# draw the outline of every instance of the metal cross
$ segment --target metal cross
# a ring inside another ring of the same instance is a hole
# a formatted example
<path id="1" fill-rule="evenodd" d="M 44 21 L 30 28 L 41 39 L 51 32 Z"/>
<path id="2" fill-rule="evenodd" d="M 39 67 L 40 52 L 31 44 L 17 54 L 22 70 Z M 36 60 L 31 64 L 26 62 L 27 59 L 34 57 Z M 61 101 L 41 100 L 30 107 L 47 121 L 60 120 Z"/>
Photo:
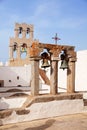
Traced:
<path id="1" fill-rule="evenodd" d="M 53 37 L 51 38 L 55 40 L 55 44 L 57 44 L 57 41 L 62 39 L 58 38 L 57 33 L 56 33 L 55 37 Z"/>

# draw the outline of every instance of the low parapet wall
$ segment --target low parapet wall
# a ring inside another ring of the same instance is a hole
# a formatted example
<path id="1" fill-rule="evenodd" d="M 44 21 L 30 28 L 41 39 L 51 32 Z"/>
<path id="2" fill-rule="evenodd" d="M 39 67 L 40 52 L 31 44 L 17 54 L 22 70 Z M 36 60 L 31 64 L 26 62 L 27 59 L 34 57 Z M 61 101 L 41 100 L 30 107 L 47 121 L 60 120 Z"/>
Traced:
<path id="1" fill-rule="evenodd" d="M 24 99 L 21 103 L 21 106 L 16 108 L 12 108 L 0 111 L 0 125 L 8 124 L 13 123 L 21 122 L 25 121 L 29 121 L 38 119 L 42 119 L 45 118 L 58 116 L 70 114 L 79 113 L 86 111 L 86 109 L 84 109 L 83 94 L 79 93 L 75 94 L 67 94 L 51 95 L 45 95 L 33 97 L 29 96 L 28 98 L 27 96 L 25 101 Z M 17 96 L 15 100 L 13 103 L 17 101 Z M 19 104 L 20 106 L 20 103 Z"/>
<path id="2" fill-rule="evenodd" d="M 6 98 L 13 97 L 17 96 L 16 97 L 21 95 L 22 96 L 28 96 L 30 94 L 30 90 L 31 88 L 27 86 L 26 88 L 26 86 L 24 87 L 19 86 L 21 87 L 12 86 L 8 87 L 10 86 L 7 87 L 0 87 L 0 98 L 4 98 L 2 99 Z"/>

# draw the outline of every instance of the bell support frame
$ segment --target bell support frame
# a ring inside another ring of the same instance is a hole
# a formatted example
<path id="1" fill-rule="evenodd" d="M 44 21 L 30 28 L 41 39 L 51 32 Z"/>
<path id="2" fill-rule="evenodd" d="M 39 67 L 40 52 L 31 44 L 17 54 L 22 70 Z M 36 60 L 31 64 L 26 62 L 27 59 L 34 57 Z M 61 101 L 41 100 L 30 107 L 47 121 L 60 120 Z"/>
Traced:
<path id="1" fill-rule="evenodd" d="M 33 60 L 35 61 L 31 60 L 31 62 L 34 62 L 33 71 L 38 70 L 38 73 L 37 71 L 33 73 L 35 73 L 35 75 L 36 76 L 32 77 L 32 84 L 34 85 L 31 85 L 31 89 L 32 87 L 35 88 L 30 90 L 34 91 L 30 93 L 33 93 L 33 96 L 38 95 L 39 95 L 39 83 L 38 81 L 36 86 L 35 81 L 35 80 L 39 80 L 39 63 L 40 58 L 41 60 L 40 53 L 44 50 L 42 49 L 47 49 L 51 56 L 51 66 L 50 81 L 50 94 L 54 94 L 54 95 L 58 93 L 58 62 L 60 59 L 59 60 L 59 55 L 62 50 L 66 50 L 67 56 L 68 54 L 69 62 L 69 68 L 67 70 L 67 91 L 68 93 L 72 93 L 75 92 L 75 68 L 76 56 L 75 47 L 73 46 L 63 45 L 59 45 L 49 44 L 39 43 L 40 42 L 36 41 L 34 42 L 33 42 L 32 46 L 29 51 L 30 51 L 30 59 L 35 59 Z M 38 78 L 34 79 L 36 77 L 38 77 Z"/>

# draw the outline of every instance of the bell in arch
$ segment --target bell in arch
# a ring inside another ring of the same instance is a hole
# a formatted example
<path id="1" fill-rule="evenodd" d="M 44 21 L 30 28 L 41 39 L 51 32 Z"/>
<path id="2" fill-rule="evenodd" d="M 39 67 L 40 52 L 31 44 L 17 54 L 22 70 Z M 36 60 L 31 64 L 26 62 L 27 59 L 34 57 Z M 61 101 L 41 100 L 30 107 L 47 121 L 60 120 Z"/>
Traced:
<path id="1" fill-rule="evenodd" d="M 64 69 L 62 70 L 67 69 L 68 69 L 68 61 L 67 56 L 65 50 L 62 55 L 61 53 L 60 60 L 61 58 L 61 64 L 60 69 Z"/>
<path id="2" fill-rule="evenodd" d="M 42 68 L 50 67 L 49 60 L 48 62 L 48 57 L 49 57 L 47 52 L 43 52 L 41 55 L 42 61 L 41 69 Z"/>
<path id="3" fill-rule="evenodd" d="M 47 59 L 43 59 L 43 64 L 42 62 L 41 68 L 51 67 L 50 66 L 50 65 Z"/>
<path id="4" fill-rule="evenodd" d="M 68 69 L 68 61 L 64 60 L 62 60 L 61 63 L 60 69 L 64 69 L 62 70 L 67 69 Z"/>
<path id="5" fill-rule="evenodd" d="M 14 51 L 18 50 L 17 49 L 17 43 L 14 43 L 13 48 Z"/>
<path id="6" fill-rule="evenodd" d="M 19 27 L 19 34 L 23 33 L 22 32 L 22 27 Z"/>

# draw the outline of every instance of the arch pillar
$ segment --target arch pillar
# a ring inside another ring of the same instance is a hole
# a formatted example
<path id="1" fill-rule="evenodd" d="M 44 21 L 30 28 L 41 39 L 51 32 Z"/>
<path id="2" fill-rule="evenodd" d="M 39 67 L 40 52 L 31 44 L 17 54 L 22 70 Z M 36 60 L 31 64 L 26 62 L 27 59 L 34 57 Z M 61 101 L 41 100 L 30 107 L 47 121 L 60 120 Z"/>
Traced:
<path id="1" fill-rule="evenodd" d="M 31 95 L 34 96 L 39 95 L 39 62 L 40 58 L 36 57 L 32 57 L 31 59 L 30 57 L 31 65 L 31 77 L 32 75 L 31 80 Z"/>
<path id="2" fill-rule="evenodd" d="M 21 57 L 20 45 L 19 47 L 18 45 L 17 52 L 17 59 L 20 59 Z"/>
<path id="3" fill-rule="evenodd" d="M 25 38 L 26 38 L 26 30 L 23 30 L 22 33 L 22 37 Z"/>
<path id="4" fill-rule="evenodd" d="M 11 46 L 9 46 L 9 56 L 10 60 L 13 60 L 13 47 Z"/>
<path id="5" fill-rule="evenodd" d="M 52 57 L 51 62 L 51 67 L 50 80 L 50 94 L 54 94 L 54 95 L 58 93 L 58 61 L 59 61 L 58 57 Z"/>
<path id="6" fill-rule="evenodd" d="M 75 91 L 75 66 L 76 58 L 70 58 L 69 61 L 69 69 L 67 71 L 67 92 L 70 93 L 74 93 Z"/>

